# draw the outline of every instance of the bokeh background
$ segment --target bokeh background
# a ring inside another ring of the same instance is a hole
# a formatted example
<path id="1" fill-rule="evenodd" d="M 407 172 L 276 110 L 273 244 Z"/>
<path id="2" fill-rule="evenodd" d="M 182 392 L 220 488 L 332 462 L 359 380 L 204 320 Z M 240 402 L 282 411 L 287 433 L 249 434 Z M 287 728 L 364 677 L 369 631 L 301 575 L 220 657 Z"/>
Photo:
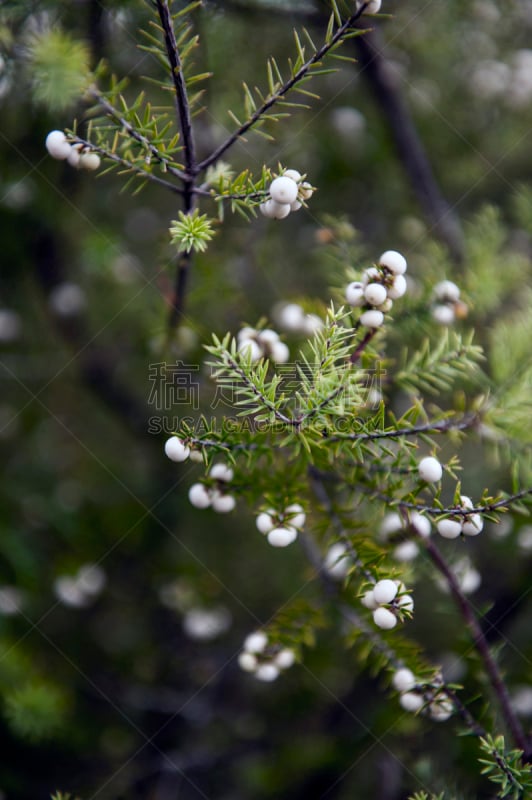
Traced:
<path id="1" fill-rule="evenodd" d="M 275 143 L 251 136 L 229 156 L 234 169 L 282 165 L 304 171 L 318 188 L 309 208 L 283 223 L 228 217 L 208 252 L 194 264 L 185 323 L 167 348 L 166 328 L 173 259 L 166 231 L 178 212 L 175 197 L 151 185 L 135 196 L 116 175 L 84 174 L 48 157 L 43 145 L 48 130 L 69 127 L 84 107 L 48 102 L 35 78 L 31 43 L 61 28 L 89 45 L 93 64 L 105 57 L 111 72 L 128 77 L 132 95 L 159 71 L 153 57 L 139 49 L 139 28 L 147 26 L 151 9 L 141 2 L 37 2 L 5 3 L 0 10 L 0 434 L 2 477 L 0 488 L 0 796 L 6 800 L 45 799 L 58 788 L 84 799 L 309 798 L 398 800 L 425 786 L 450 789 L 449 797 L 488 798 L 495 794 L 477 775 L 475 743 L 454 737 L 448 728 L 403 715 L 384 688 L 343 645 L 338 625 L 323 625 L 302 663 L 270 686 L 242 673 L 236 660 L 244 635 L 318 592 L 300 549 L 277 553 L 257 536 L 252 513 L 244 502 L 228 517 L 192 509 L 186 492 L 202 467 L 171 464 L 163 455 L 164 432 L 183 416 L 196 415 L 190 386 L 172 407 L 156 396 L 156 365 L 172 359 L 194 368 L 204 360 L 203 343 L 245 321 L 254 324 L 285 299 L 304 303 L 306 310 L 323 313 L 344 271 L 325 246 L 344 218 L 357 230 L 348 247 L 364 261 L 391 247 L 406 253 L 414 281 L 453 278 L 464 290 L 479 341 L 489 347 L 500 315 L 527 323 L 531 248 L 532 4 L 529 0 L 412 3 L 384 0 L 389 17 L 371 22 L 376 30 L 367 44 L 349 43 L 344 52 L 358 59 L 313 84 L 322 99 L 275 128 Z M 241 109 L 241 82 L 265 85 L 267 56 L 284 63 L 293 50 L 292 28 L 303 25 L 319 40 L 326 3 L 206 2 L 194 18 L 201 40 L 197 65 L 213 71 L 196 124 L 197 148 L 205 154 L 233 128 L 226 109 Z M 482 584 L 473 595 L 495 646 L 510 641 L 503 660 L 520 713 L 532 716 L 530 680 L 530 567 L 532 536 L 522 517 L 492 529 L 473 553 Z M 420 567 L 415 601 L 422 609 L 412 630 L 431 658 L 452 664 L 456 679 L 466 684 L 478 665 L 454 654 L 468 651 L 466 633 L 427 568 Z M 462 450 L 469 483 L 479 494 L 487 484 L 510 490 L 511 454 Z M 199 387 L 199 410 L 212 414 L 213 386 L 203 366 L 191 378 Z M 406 337 L 434 326 L 428 314 L 406 320 Z"/>

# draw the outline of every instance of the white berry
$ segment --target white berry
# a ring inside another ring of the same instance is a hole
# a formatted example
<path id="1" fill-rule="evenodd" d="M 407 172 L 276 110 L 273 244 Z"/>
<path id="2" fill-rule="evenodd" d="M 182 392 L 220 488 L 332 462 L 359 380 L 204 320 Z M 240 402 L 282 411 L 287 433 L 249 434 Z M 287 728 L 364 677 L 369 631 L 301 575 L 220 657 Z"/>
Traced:
<path id="1" fill-rule="evenodd" d="M 382 312 L 378 310 L 373 309 L 364 312 L 360 318 L 360 322 L 363 326 L 374 329 L 378 328 L 382 325 L 384 320 L 384 316 Z"/>
<path id="2" fill-rule="evenodd" d="M 367 302 L 374 306 L 380 306 L 385 302 L 387 295 L 386 288 L 382 284 L 376 283 L 369 283 L 365 289 L 364 296 Z"/>
<path id="3" fill-rule="evenodd" d="M 270 348 L 270 356 L 273 361 L 278 364 L 283 364 L 288 362 L 290 357 L 290 351 L 287 345 L 284 342 L 278 341 L 272 344 Z"/>
<path id="4" fill-rule="evenodd" d="M 294 202 L 290 204 L 290 210 L 293 212 L 300 210 L 303 204 L 298 200 L 295 200 Z"/>
<path id="5" fill-rule="evenodd" d="M 294 651 L 289 648 L 283 648 L 275 657 L 275 665 L 280 669 L 288 669 L 294 664 L 295 660 L 295 655 Z"/>
<path id="6" fill-rule="evenodd" d="M 314 190 L 310 183 L 304 182 L 299 185 L 299 193 L 303 200 L 307 200 L 311 198 L 314 192 Z"/>
<path id="7" fill-rule="evenodd" d="M 297 529 L 303 528 L 306 519 L 306 515 L 303 508 L 300 504 L 292 504 L 285 509 L 284 514 L 288 516 L 288 521 L 291 527 L 295 527 Z"/>
<path id="8" fill-rule="evenodd" d="M 384 630 L 392 630 L 397 624 L 397 618 L 394 613 L 387 609 L 379 606 L 373 613 L 373 619 L 375 624 L 380 628 Z"/>
<path id="9" fill-rule="evenodd" d="M 415 530 L 418 535 L 422 538 L 427 538 L 430 536 L 432 528 L 431 523 L 429 518 L 419 513 L 420 512 L 413 511 L 410 515 L 410 524 Z"/>
<path id="10" fill-rule="evenodd" d="M 429 483 L 436 483 L 442 478 L 443 472 L 442 466 L 436 458 L 428 456 L 422 459 L 418 465 L 418 472 L 421 479 Z"/>
<path id="11" fill-rule="evenodd" d="M 196 483 L 191 486 L 188 493 L 190 503 L 195 507 L 199 509 L 205 509 L 211 505 L 211 495 L 208 489 L 201 483 Z"/>
<path id="12" fill-rule="evenodd" d="M 272 345 L 279 341 L 279 334 L 275 331 L 271 329 L 264 329 L 257 333 L 257 338 L 258 342 L 262 345 Z"/>
<path id="13" fill-rule="evenodd" d="M 289 215 L 291 208 L 291 203 L 279 203 L 272 199 L 269 199 L 260 205 L 260 211 L 265 217 L 273 219 L 284 219 Z"/>
<path id="14" fill-rule="evenodd" d="M 273 180 L 270 186 L 270 194 L 272 199 L 279 204 L 291 204 L 297 199 L 298 191 L 297 183 L 289 177 L 282 176 Z"/>
<path id="15" fill-rule="evenodd" d="M 377 14 L 380 9 L 382 4 L 382 0 L 370 0 L 370 1 L 365 9 L 364 14 Z"/>
<path id="16" fill-rule="evenodd" d="M 462 531 L 462 524 L 458 521 L 450 519 L 445 519 L 438 521 L 436 526 L 438 533 L 444 538 L 450 539 L 454 539 L 458 537 Z"/>
<path id="17" fill-rule="evenodd" d="M 271 682 L 277 679 L 279 675 L 279 670 L 274 664 L 270 663 L 264 663 L 257 668 L 255 672 L 255 677 L 260 680 L 266 682 Z"/>
<path id="18" fill-rule="evenodd" d="M 100 166 L 101 161 L 100 157 L 97 153 L 89 152 L 87 153 L 81 153 L 79 161 L 79 167 L 86 170 L 91 171 L 97 170 Z"/>
<path id="19" fill-rule="evenodd" d="M 460 297 L 460 289 L 455 283 L 449 280 L 445 280 L 440 282 L 434 287 L 433 291 L 434 297 L 443 302 L 456 303 Z"/>
<path id="20" fill-rule="evenodd" d="M 366 591 L 361 600 L 362 605 L 363 605 L 370 610 L 374 610 L 377 609 L 378 605 L 375 599 L 374 594 L 372 589 Z"/>
<path id="21" fill-rule="evenodd" d="M 346 546 L 342 543 L 336 543 L 329 548 L 324 561 L 324 568 L 333 580 L 343 580 L 347 575 L 350 565 L 349 559 L 345 557 L 347 550 Z"/>
<path id="22" fill-rule="evenodd" d="M 271 530 L 267 535 L 268 542 L 271 546 L 281 548 L 290 545 L 297 537 L 297 532 L 295 528 L 285 527 L 278 527 Z"/>
<path id="23" fill-rule="evenodd" d="M 403 523 L 401 516 L 396 512 L 391 512 L 386 514 L 382 521 L 379 531 L 380 536 L 385 539 L 402 529 Z"/>
<path id="24" fill-rule="evenodd" d="M 402 694 L 399 701 L 403 709 L 410 712 L 414 713 L 420 710 L 424 705 L 424 699 L 422 695 L 414 692 L 407 692 Z"/>
<path id="25" fill-rule="evenodd" d="M 405 541 L 396 546 L 393 552 L 394 559 L 400 562 L 409 562 L 414 560 L 419 553 L 419 547 L 414 541 Z"/>
<path id="26" fill-rule="evenodd" d="M 209 475 L 211 478 L 227 482 L 231 481 L 234 477 L 234 473 L 232 469 L 227 465 L 223 463 L 217 463 L 212 466 L 209 472 Z"/>
<path id="27" fill-rule="evenodd" d="M 291 169 L 287 169 L 283 174 L 283 176 L 289 178 L 297 183 L 297 182 L 301 180 L 301 172 L 300 174 L 297 170 Z"/>
<path id="28" fill-rule="evenodd" d="M 395 673 L 392 679 L 392 684 L 395 689 L 401 693 L 406 692 L 414 688 L 417 682 L 414 674 L 409 668 L 400 668 Z"/>
<path id="29" fill-rule="evenodd" d="M 461 495 L 460 498 L 460 504 L 462 508 L 467 509 L 472 509 L 474 506 L 473 502 L 471 498 L 467 496 Z"/>
<path id="30" fill-rule="evenodd" d="M 255 672 L 258 665 L 258 661 L 254 654 L 250 652 L 245 651 L 240 653 L 238 659 L 239 666 L 246 672 Z"/>
<path id="31" fill-rule="evenodd" d="M 165 442 L 164 448 L 166 456 L 171 460 L 175 462 L 183 462 L 190 456 L 190 449 L 176 436 L 172 436 Z"/>
<path id="32" fill-rule="evenodd" d="M 402 609 L 406 611 L 412 612 L 414 608 L 414 601 L 412 596 L 408 594 L 405 594 L 398 598 L 397 602 L 397 606 Z"/>
<path id="33" fill-rule="evenodd" d="M 441 325 L 446 326 L 452 325 L 455 319 L 455 311 L 453 307 L 448 305 L 437 305 L 433 307 L 431 314 L 433 318 L 437 323 Z"/>
<path id="34" fill-rule="evenodd" d="M 239 345 L 238 350 L 245 359 L 250 361 L 253 363 L 261 359 L 263 355 L 262 349 L 256 341 L 252 339 L 243 339 Z"/>
<path id="35" fill-rule="evenodd" d="M 380 266 L 385 267 L 391 272 L 397 275 L 406 272 L 407 268 L 407 262 L 403 255 L 398 252 L 393 250 L 390 250 L 385 252 L 380 256 L 379 261 Z"/>
<path id="36" fill-rule="evenodd" d="M 265 535 L 269 533 L 276 526 L 272 517 L 274 512 L 270 510 L 269 512 L 263 512 L 258 515 L 256 519 L 256 527 L 258 528 L 259 532 Z"/>
<path id="37" fill-rule="evenodd" d="M 383 579 L 376 583 L 373 589 L 374 598 L 377 603 L 382 605 L 387 604 L 392 602 L 396 596 L 398 591 L 398 587 L 394 581 L 389 579 Z"/>
<path id="38" fill-rule="evenodd" d="M 362 283 L 358 281 L 350 282 L 345 291 L 345 298 L 347 303 L 353 307 L 357 307 L 363 305 L 364 301 L 364 287 Z"/>
<path id="39" fill-rule="evenodd" d="M 429 709 L 431 718 L 435 721 L 446 721 L 452 716 L 454 709 L 453 703 L 448 699 L 441 699 L 431 703 Z"/>
<path id="40" fill-rule="evenodd" d="M 75 144 L 70 147 L 70 152 L 66 160 L 69 165 L 78 169 L 81 155 L 80 150 L 82 146 L 81 144 Z"/>
<path id="41" fill-rule="evenodd" d="M 403 296 L 406 292 L 407 288 L 407 283 L 405 278 L 403 274 L 395 275 L 392 286 L 388 290 L 388 297 L 394 300 L 398 299 Z"/>
<path id="42" fill-rule="evenodd" d="M 472 514 L 463 521 L 462 527 L 462 531 L 465 535 L 472 536 L 476 536 L 482 531 L 483 527 L 483 520 L 480 514 Z"/>
<path id="43" fill-rule="evenodd" d="M 59 130 L 53 130 L 46 136 L 45 145 L 48 152 L 54 159 L 61 160 L 66 160 L 70 154 L 71 150 L 71 147 L 66 138 L 65 134 Z"/>
<path id="44" fill-rule="evenodd" d="M 212 494 L 211 504 L 214 511 L 218 513 L 229 513 L 235 509 L 236 501 L 232 495 L 219 493 L 215 491 Z"/>
<path id="45" fill-rule="evenodd" d="M 247 652 L 255 654 L 262 653 L 266 648 L 268 641 L 267 635 L 262 631 L 255 631 L 247 636 L 244 641 L 243 648 Z"/>

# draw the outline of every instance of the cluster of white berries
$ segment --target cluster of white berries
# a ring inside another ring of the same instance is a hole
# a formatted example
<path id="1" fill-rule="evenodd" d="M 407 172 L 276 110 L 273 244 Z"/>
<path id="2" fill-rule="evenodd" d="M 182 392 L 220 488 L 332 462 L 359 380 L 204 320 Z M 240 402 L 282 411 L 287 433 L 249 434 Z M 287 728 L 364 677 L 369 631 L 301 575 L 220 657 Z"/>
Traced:
<path id="1" fill-rule="evenodd" d="M 471 513 L 466 516 L 460 515 L 452 516 L 439 520 L 436 525 L 439 534 L 443 537 L 449 539 L 453 539 L 463 534 L 467 536 L 476 536 L 483 530 L 483 517 L 478 513 Z M 461 494 L 459 509 L 466 511 L 473 509 L 474 505 L 471 499 L 467 496 Z"/>
<path id="2" fill-rule="evenodd" d="M 394 541 L 399 537 L 401 533 L 408 533 L 409 530 L 413 530 L 418 537 L 427 538 L 430 536 L 432 526 L 429 518 L 416 511 L 410 511 L 408 522 L 404 521 L 400 514 L 393 512 L 386 514 L 379 529 L 379 534 L 382 541 Z M 419 547 L 417 543 L 411 539 L 406 539 L 398 543 L 395 547 L 392 554 L 395 559 L 400 562 L 408 562 L 414 560 L 419 553 Z"/>
<path id="3" fill-rule="evenodd" d="M 439 324 L 443 326 L 448 326 L 453 324 L 456 319 L 463 319 L 467 316 L 468 310 L 467 306 L 464 302 L 460 300 L 460 289 L 455 283 L 449 280 L 445 280 L 438 283 L 433 290 L 433 303 L 431 307 L 431 314 L 434 320 Z"/>
<path id="4" fill-rule="evenodd" d="M 306 314 L 303 308 L 297 303 L 289 302 L 291 303 L 283 303 L 275 307 L 273 311 L 274 317 L 280 328 L 287 332 L 312 336 L 321 330 L 324 326 L 323 320 L 317 314 Z"/>
<path id="5" fill-rule="evenodd" d="M 397 625 L 399 613 L 403 611 L 412 612 L 414 607 L 414 602 L 412 596 L 406 593 L 406 588 L 401 581 L 389 579 L 381 579 L 375 583 L 372 589 L 367 590 L 361 599 L 362 604 L 373 612 L 373 619 L 378 628 L 391 631 Z"/>
<path id="6" fill-rule="evenodd" d="M 296 540 L 299 531 L 303 528 L 306 519 L 306 515 L 302 506 L 296 503 L 288 506 L 281 512 L 277 512 L 273 508 L 259 514 L 256 519 L 256 526 L 261 533 L 266 536 L 269 544 L 275 547 L 286 547 Z"/>
<path id="7" fill-rule="evenodd" d="M 53 130 L 46 136 L 45 145 L 48 152 L 55 160 L 64 160 L 72 166 L 79 169 L 85 169 L 91 171 L 98 169 L 101 163 L 100 156 L 96 153 L 91 151 L 84 145 L 80 143 L 70 143 L 64 133 L 59 130 Z"/>
<path id="8" fill-rule="evenodd" d="M 228 485 L 234 476 L 232 468 L 222 462 L 212 465 L 207 477 L 211 480 L 212 485 L 208 486 L 203 483 L 195 483 L 190 487 L 188 495 L 190 501 L 193 506 L 199 509 L 205 509 L 211 507 L 216 513 L 227 513 L 232 512 L 236 505 L 236 501 L 233 495 L 228 492 Z"/>
<path id="9" fill-rule="evenodd" d="M 272 646 L 268 647 L 268 637 L 264 631 L 256 631 L 245 638 L 242 651 L 239 655 L 238 662 L 241 668 L 245 671 L 253 674 L 258 679 L 265 682 L 272 682 L 279 676 L 280 672 L 289 668 L 294 664 L 296 659 L 295 652 L 291 649 L 286 647 Z"/>
<path id="10" fill-rule="evenodd" d="M 513 53 L 510 63 L 505 63 L 495 59 L 486 59 L 479 61 L 472 73 L 469 82 L 471 92 L 485 100 L 499 99 L 513 110 L 519 110 L 525 108 L 532 99 L 532 49 L 521 49 Z"/>
<path id="11" fill-rule="evenodd" d="M 413 672 L 406 667 L 402 667 L 393 674 L 392 685 L 400 694 L 400 704 L 403 709 L 412 713 L 416 713 L 424 709 L 428 716 L 435 721 L 444 721 L 450 718 L 454 710 L 453 702 L 442 693 L 440 688 L 427 687 L 421 688 Z"/>
<path id="12" fill-rule="evenodd" d="M 56 578 L 53 585 L 53 589 L 57 599 L 65 605 L 75 608 L 82 608 L 88 605 L 100 594 L 104 587 L 107 579 L 104 570 L 96 564 L 86 564 L 81 567 L 75 575 L 63 575 Z"/>
<path id="13" fill-rule="evenodd" d="M 249 358 L 253 364 L 263 358 L 268 358 L 277 363 L 282 364 L 287 362 L 290 357 L 290 352 L 288 346 L 280 340 L 279 334 L 270 329 L 257 330 L 251 327 L 244 327 L 239 332 L 237 336 L 237 346 L 238 350 L 245 358 Z"/>
<path id="14" fill-rule="evenodd" d="M 312 196 L 314 189 L 308 182 L 302 181 L 302 175 L 296 170 L 288 169 L 280 176 L 274 179 L 270 185 L 269 190 L 270 197 L 260 205 L 260 211 L 265 217 L 273 219 L 283 219 L 287 217 L 291 211 L 298 211 L 302 206 L 304 201 L 308 200 Z"/>
<path id="15" fill-rule="evenodd" d="M 396 251 L 390 250 L 381 255 L 378 264 L 369 268 L 363 273 L 361 281 L 353 281 L 347 287 L 345 293 L 346 302 L 353 307 L 360 307 L 364 309 L 360 317 L 360 324 L 369 328 L 379 328 L 383 323 L 385 313 L 391 310 L 394 300 L 398 299 L 406 293 L 407 285 L 404 275 L 407 269 L 406 258 Z"/>

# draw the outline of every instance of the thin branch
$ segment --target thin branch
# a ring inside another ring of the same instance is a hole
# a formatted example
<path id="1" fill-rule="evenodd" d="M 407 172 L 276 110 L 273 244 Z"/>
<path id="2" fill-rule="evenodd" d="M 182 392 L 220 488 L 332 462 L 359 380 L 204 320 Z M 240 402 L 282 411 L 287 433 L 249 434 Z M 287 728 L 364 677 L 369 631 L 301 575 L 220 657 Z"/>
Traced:
<path id="1" fill-rule="evenodd" d="M 356 13 L 352 15 L 338 28 L 329 41 L 323 44 L 308 61 L 304 63 L 294 75 L 256 109 L 249 119 L 236 130 L 206 158 L 198 164 L 198 170 L 203 170 L 217 162 L 226 151 L 234 145 L 236 141 L 255 125 L 261 118 L 265 114 L 307 75 L 313 66 L 317 65 L 343 38 L 365 11 L 367 3 L 363 3 Z"/>
<path id="2" fill-rule="evenodd" d="M 144 147 L 158 163 L 162 164 L 166 172 L 186 183 L 189 179 L 188 175 L 171 164 L 169 160 L 165 158 L 155 145 L 132 126 L 110 102 L 97 90 L 92 88 L 89 92 L 92 97 L 98 101 L 108 116 L 118 122 L 124 131 L 133 139 Z"/>
<path id="3" fill-rule="evenodd" d="M 465 430 L 473 427 L 478 421 L 478 416 L 475 414 L 464 415 L 464 416 L 457 420 L 451 418 L 437 422 L 431 422 L 420 425 L 383 431 L 373 431 L 365 433 L 340 433 L 330 437 L 324 434 L 329 441 L 339 441 L 343 440 L 358 441 L 369 441 L 381 439 L 389 439 L 400 438 L 422 434 L 429 434 L 446 433 L 453 430 Z"/>
<path id="4" fill-rule="evenodd" d="M 372 493 L 373 497 L 383 500 L 390 504 L 400 508 L 412 509 L 417 511 L 421 511 L 430 516 L 442 516 L 445 514 L 451 514 L 465 518 L 472 515 L 478 514 L 495 512 L 502 509 L 506 509 L 513 503 L 532 495 L 532 489 L 524 489 L 518 492 L 498 501 L 473 507 L 469 509 L 454 506 L 442 508 L 436 506 L 432 506 L 400 500 L 398 501 L 384 493 Z M 360 490 L 360 485 L 356 487 Z"/>
<path id="5" fill-rule="evenodd" d="M 145 170 L 124 158 L 101 146 L 93 143 L 77 135 L 72 139 L 68 139 L 74 143 L 80 143 L 92 151 L 101 155 L 105 158 L 114 162 L 120 165 L 125 169 L 134 173 L 140 178 L 159 185 L 174 193 L 180 194 L 184 194 L 184 189 Z"/>
<path id="6" fill-rule="evenodd" d="M 227 359 L 225 366 L 229 366 L 242 380 L 247 387 L 253 394 L 258 401 L 280 422 L 291 427 L 297 426 L 297 420 L 288 417 L 276 408 L 263 394 L 257 387 L 254 382 L 250 379 L 246 373 L 228 353 L 226 353 Z"/>
<path id="7" fill-rule="evenodd" d="M 182 63 L 174 31 L 171 14 L 166 0 L 157 0 L 157 8 L 164 33 L 166 51 L 169 59 L 176 98 L 176 103 L 178 118 L 183 140 L 185 160 L 189 183 L 193 183 L 193 177 L 198 171 L 197 167 L 190 109 Z"/>
<path id="8" fill-rule="evenodd" d="M 358 39 L 357 46 L 361 71 L 372 87 L 374 94 L 389 125 L 389 129 L 399 156 L 399 160 L 406 172 L 418 201 L 432 224 L 436 233 L 445 244 L 456 261 L 460 263 L 464 257 L 464 242 L 459 220 L 441 192 L 435 177 L 429 160 L 405 101 L 397 85 L 397 79 L 392 73 L 390 65 L 383 53 L 383 43 L 378 31 L 373 30 L 367 35 Z"/>
<path id="9" fill-rule="evenodd" d="M 475 646 L 483 662 L 493 689 L 502 709 L 503 715 L 517 747 L 523 751 L 525 758 L 529 757 L 531 753 L 531 748 L 523 729 L 512 707 L 505 683 L 472 607 L 463 592 L 454 574 L 432 539 L 424 539 L 425 548 L 431 559 L 437 568 L 445 578 L 462 616 L 469 630 Z"/>

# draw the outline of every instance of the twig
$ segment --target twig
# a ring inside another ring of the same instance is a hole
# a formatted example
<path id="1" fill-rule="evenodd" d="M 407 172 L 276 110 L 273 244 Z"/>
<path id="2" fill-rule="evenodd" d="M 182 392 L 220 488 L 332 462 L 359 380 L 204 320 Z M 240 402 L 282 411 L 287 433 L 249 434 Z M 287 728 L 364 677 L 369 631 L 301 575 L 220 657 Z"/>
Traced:
<path id="1" fill-rule="evenodd" d="M 478 419 L 476 413 L 464 416 L 458 420 L 452 419 L 443 420 L 440 422 L 431 422 L 420 425 L 383 431 L 373 431 L 365 433 L 340 433 L 330 437 L 325 433 L 329 441 L 338 441 L 342 440 L 359 441 L 369 441 L 381 439 L 400 438 L 426 433 L 427 434 L 445 433 L 454 430 L 465 430 L 472 427 L 477 423 Z"/>
<path id="2" fill-rule="evenodd" d="M 383 500 L 390 504 L 400 508 L 412 509 L 417 511 L 421 511 L 430 516 L 442 516 L 446 514 L 451 514 L 465 518 L 471 515 L 494 512 L 500 509 L 504 509 L 513 503 L 526 497 L 532 495 L 532 489 L 524 489 L 516 493 L 498 501 L 470 508 L 456 507 L 442 507 L 432 506 L 401 500 L 398 501 L 382 492 L 371 493 L 373 497 Z M 359 490 L 362 487 L 356 486 Z"/>
<path id="3" fill-rule="evenodd" d="M 105 111 L 107 115 L 119 123 L 125 132 L 147 150 L 155 160 L 163 165 L 166 171 L 186 183 L 189 178 L 187 174 L 172 165 L 161 153 L 155 145 L 148 139 L 137 131 L 104 96 L 97 90 L 93 88 L 88 93 L 98 101 Z"/>
<path id="4" fill-rule="evenodd" d="M 474 645 L 482 659 L 493 689 L 497 697 L 507 724 L 516 745 L 523 751 L 525 758 L 529 757 L 531 753 L 531 748 L 520 723 L 511 705 L 507 688 L 475 614 L 467 598 L 464 594 L 454 574 L 432 539 L 424 539 L 425 548 L 431 559 L 437 568 L 445 578 L 472 637 Z"/>
<path id="5" fill-rule="evenodd" d="M 68 139 L 75 144 L 78 143 L 83 145 L 88 149 L 101 155 L 105 158 L 114 162 L 120 165 L 125 169 L 133 172 L 140 178 L 159 185 L 175 193 L 183 195 L 184 189 L 145 170 L 104 147 L 95 144 L 83 138 L 76 134 L 74 138 Z"/>
<path id="6" fill-rule="evenodd" d="M 187 172 L 187 182 L 192 183 L 194 176 L 198 171 L 196 163 L 195 149 L 190 110 L 185 79 L 183 73 L 182 64 L 176 39 L 171 16 L 166 0 L 157 0 L 157 8 L 164 33 L 166 49 L 170 64 L 172 77 L 176 96 L 176 103 L 178 118 L 183 140 L 185 161 Z"/>
<path id="7" fill-rule="evenodd" d="M 367 3 L 363 3 L 356 13 L 352 15 L 338 28 L 329 41 L 323 44 L 308 61 L 304 63 L 294 75 L 256 109 L 249 119 L 236 130 L 206 158 L 198 164 L 198 170 L 203 170 L 217 162 L 226 151 L 240 138 L 260 120 L 262 116 L 280 100 L 309 73 L 313 66 L 319 63 L 323 58 L 345 35 L 365 11 Z"/>

